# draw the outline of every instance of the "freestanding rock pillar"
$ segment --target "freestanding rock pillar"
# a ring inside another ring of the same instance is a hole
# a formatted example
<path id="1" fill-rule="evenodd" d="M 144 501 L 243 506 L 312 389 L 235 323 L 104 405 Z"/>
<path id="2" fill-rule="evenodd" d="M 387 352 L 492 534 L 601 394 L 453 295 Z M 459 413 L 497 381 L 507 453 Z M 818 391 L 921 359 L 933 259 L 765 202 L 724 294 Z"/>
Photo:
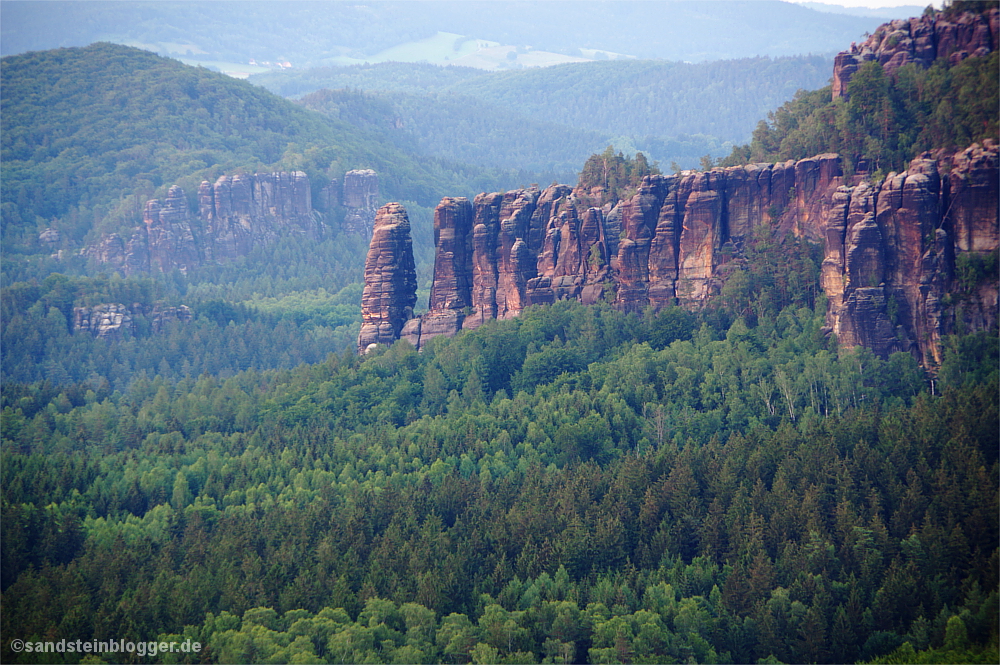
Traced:
<path id="1" fill-rule="evenodd" d="M 417 284 L 409 221 L 405 208 L 398 203 L 388 203 L 376 212 L 371 243 L 366 259 L 362 300 L 362 325 L 358 341 L 358 351 L 363 354 L 375 344 L 390 344 L 399 338 L 404 324 L 412 317 L 416 299 Z"/>

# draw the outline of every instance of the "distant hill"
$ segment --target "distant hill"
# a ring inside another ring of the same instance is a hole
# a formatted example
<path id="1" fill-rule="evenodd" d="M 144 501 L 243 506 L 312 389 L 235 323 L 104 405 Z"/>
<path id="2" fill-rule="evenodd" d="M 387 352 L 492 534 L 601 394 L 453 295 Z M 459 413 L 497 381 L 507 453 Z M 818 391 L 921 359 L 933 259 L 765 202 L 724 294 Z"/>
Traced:
<path id="1" fill-rule="evenodd" d="M 814 2 L 797 2 L 799 4 L 814 11 L 863 17 L 875 17 L 887 20 L 906 18 L 920 15 L 926 6 L 918 4 L 875 7 L 846 6 L 834 3 Z"/>
<path id="2" fill-rule="evenodd" d="M 791 97 L 798 89 L 816 89 L 828 83 L 833 60 L 819 55 L 782 58 L 751 58 L 695 64 L 644 60 L 583 63 L 505 72 L 485 73 L 467 68 L 443 68 L 418 64 L 394 63 L 349 67 L 328 67 L 295 72 L 260 74 L 249 79 L 283 96 L 298 96 L 323 88 L 349 88 L 381 92 L 446 93 L 500 106 L 506 113 L 516 112 L 531 118 L 614 135 L 646 135 L 709 134 L 724 140 L 740 140 L 749 134 L 759 118 Z"/>
<path id="3" fill-rule="evenodd" d="M 756 58 L 695 64 L 653 61 L 608 61 L 489 73 L 467 68 L 400 63 L 328 68 L 256 75 L 249 79 L 285 96 L 306 95 L 301 101 L 312 109 L 327 110 L 334 96 L 338 107 L 346 103 L 346 95 L 308 95 L 322 88 L 372 92 L 391 108 L 392 119 L 381 123 L 414 140 L 416 148 L 431 154 L 476 164 L 532 170 L 575 171 L 588 155 L 610 144 L 629 152 L 642 151 L 665 165 L 675 162 L 692 168 L 703 155 L 722 156 L 733 143 L 746 141 L 758 120 L 801 89 L 816 89 L 827 83 L 832 61 L 819 55 L 790 58 Z"/>
<path id="4" fill-rule="evenodd" d="M 83 48 L 60 49 L 4 58 L 2 62 L 2 202 L 5 252 L 31 251 L 30 242 L 44 227 L 53 226 L 78 246 L 89 233 L 133 226 L 146 199 L 164 193 L 167 187 L 178 183 L 193 197 L 199 181 L 240 170 L 304 170 L 319 186 L 351 168 L 373 168 L 381 174 L 384 195 L 433 207 L 444 191 L 475 189 L 494 178 L 486 172 L 452 166 L 407 152 L 379 133 L 310 111 L 245 82 L 126 46 L 101 43 Z"/>
<path id="5" fill-rule="evenodd" d="M 345 89 L 336 90 L 322 89 L 304 97 L 298 102 L 306 107 L 373 131 L 384 132 L 398 144 L 413 151 L 470 164 L 488 165 L 500 168 L 551 173 L 573 179 L 583 156 L 604 148 L 611 139 L 606 134 L 531 118 L 482 100 L 446 92 L 423 95 L 403 93 L 382 93 Z M 708 147 L 699 141 L 697 155 L 704 154 Z"/>

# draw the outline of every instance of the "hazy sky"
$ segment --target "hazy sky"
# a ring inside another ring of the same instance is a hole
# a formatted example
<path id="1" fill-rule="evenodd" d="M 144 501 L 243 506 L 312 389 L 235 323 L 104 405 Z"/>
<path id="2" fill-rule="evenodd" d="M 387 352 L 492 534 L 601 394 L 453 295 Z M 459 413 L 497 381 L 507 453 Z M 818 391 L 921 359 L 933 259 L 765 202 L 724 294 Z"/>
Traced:
<path id="1" fill-rule="evenodd" d="M 822 4 L 839 5 L 849 7 L 867 7 L 871 8 L 882 7 L 890 7 L 908 5 L 917 5 L 925 7 L 929 4 L 933 4 L 935 7 L 940 8 L 942 3 L 941 0 L 935 0 L 934 2 L 915 0 L 831 0 Z M 806 0 L 790 0 L 794 2 L 803 2 Z M 812 0 L 818 2 L 822 2 L 822 0 Z"/>

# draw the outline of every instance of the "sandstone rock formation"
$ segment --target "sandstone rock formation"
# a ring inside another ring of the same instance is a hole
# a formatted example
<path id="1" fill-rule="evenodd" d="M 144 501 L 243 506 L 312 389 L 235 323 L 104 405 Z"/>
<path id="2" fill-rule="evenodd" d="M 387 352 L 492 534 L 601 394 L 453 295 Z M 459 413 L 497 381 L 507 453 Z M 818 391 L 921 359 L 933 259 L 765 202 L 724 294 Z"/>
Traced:
<path id="1" fill-rule="evenodd" d="M 941 363 L 941 338 L 954 329 L 956 312 L 945 305 L 952 286 L 956 255 L 998 251 L 1000 149 L 989 140 L 955 155 L 920 155 L 904 173 L 890 173 L 881 184 L 843 175 L 838 154 L 825 154 L 796 162 L 745 165 L 677 176 L 647 175 L 631 199 L 607 210 L 583 206 L 566 185 L 479 195 L 471 205 L 465 198 L 445 198 L 435 212 L 436 263 L 428 313 L 410 320 L 411 300 L 395 304 L 395 322 L 378 334 L 370 327 L 359 345 L 362 351 L 371 340 L 390 341 L 401 333 L 419 348 L 435 335 L 451 335 L 490 319 L 515 317 L 525 306 L 572 297 L 588 304 L 607 297 L 618 309 L 637 312 L 676 303 L 695 308 L 719 292 L 727 277 L 741 264 L 744 247 L 759 229 L 777 239 L 792 234 L 823 246 L 821 285 L 828 300 L 827 329 L 844 346 L 864 345 L 883 357 L 895 351 L 909 351 L 930 366 Z M 978 330 L 997 325 L 997 284 L 986 284 L 965 305 L 964 324 Z M 375 270 L 373 292 L 387 294 L 385 275 Z M 373 249 L 387 245 L 376 230 Z M 383 324 L 388 316 L 369 322 Z M 382 263 L 395 266 L 395 257 Z"/>
<path id="2" fill-rule="evenodd" d="M 1000 241 L 998 226 L 994 223 L 996 210 L 994 203 L 1000 195 L 1000 183 L 996 177 L 997 163 L 997 146 L 993 142 L 982 146 L 975 144 L 952 158 L 947 183 L 949 205 L 948 219 L 954 230 L 956 248 L 961 251 L 989 252 L 995 249 Z"/>
<path id="3" fill-rule="evenodd" d="M 230 259 L 247 255 L 254 245 L 271 243 L 283 231 L 304 234 L 315 239 L 318 234 L 317 223 L 312 209 L 310 184 L 305 172 L 278 172 L 248 175 L 220 176 L 213 185 L 204 180 L 199 187 L 198 201 L 199 215 L 205 228 L 204 254 L 207 260 Z"/>
<path id="4" fill-rule="evenodd" d="M 276 172 L 247 175 L 220 176 L 214 184 L 203 180 L 197 192 L 197 214 L 193 215 L 185 194 L 179 186 L 172 186 L 164 200 L 154 199 L 147 202 L 143 214 L 143 225 L 135 229 L 127 242 L 116 233 L 104 235 L 98 242 L 83 249 L 80 254 L 129 275 L 151 272 L 168 272 L 175 269 L 185 272 L 206 262 L 226 260 L 247 255 L 254 246 L 271 243 L 282 234 L 304 234 L 311 238 L 319 238 L 321 225 L 312 206 L 310 183 L 304 172 Z"/>
<path id="5" fill-rule="evenodd" d="M 41 232 L 38 237 L 39 242 L 44 246 L 51 247 L 61 242 L 62 236 L 58 230 L 51 228 L 47 228 Z"/>
<path id="6" fill-rule="evenodd" d="M 89 307 L 74 307 L 73 333 L 84 332 L 101 339 L 118 341 L 123 338 L 125 331 L 132 332 L 134 326 L 131 312 L 122 304 L 116 303 L 108 303 Z"/>
<path id="7" fill-rule="evenodd" d="M 129 275 L 151 272 L 187 271 L 206 262 L 223 261 L 248 255 L 254 247 L 269 244 L 283 234 L 301 234 L 317 240 L 322 234 L 324 213 L 331 214 L 335 199 L 346 208 L 344 230 L 349 233 L 371 235 L 379 195 L 377 174 L 371 170 L 348 171 L 343 180 L 343 196 L 331 194 L 329 186 L 322 188 L 319 207 L 323 212 L 313 209 L 310 181 L 304 171 L 225 175 L 221 176 L 213 183 L 204 180 L 198 188 L 196 209 L 192 213 L 182 189 L 173 186 L 164 200 L 153 199 L 147 202 L 143 217 L 143 225 L 135 229 L 128 241 L 114 233 L 105 235 L 97 242 L 81 250 L 82 255 Z M 52 244 L 53 233 L 43 234 L 39 242 Z"/>
<path id="8" fill-rule="evenodd" d="M 473 249 L 472 236 L 474 213 L 472 205 L 466 197 L 453 198 L 445 197 L 437 207 L 434 214 L 434 238 L 436 251 L 433 280 L 427 311 L 423 316 L 411 319 L 404 326 L 401 335 L 419 349 L 426 339 L 439 335 L 452 336 L 461 329 L 467 313 L 471 310 L 472 300 Z"/>
<path id="9" fill-rule="evenodd" d="M 358 342 L 358 350 L 362 354 L 375 344 L 390 344 L 399 338 L 406 322 L 413 317 L 413 308 L 416 303 L 416 275 L 410 232 L 410 223 L 405 209 L 399 203 L 388 203 L 377 211 L 370 248 L 366 258 L 364 277 L 365 284 L 362 297 L 362 325 Z"/>
<path id="10" fill-rule="evenodd" d="M 166 273 L 176 269 L 184 273 L 201 263 L 192 228 L 190 215 L 185 195 L 182 189 L 175 185 L 170 188 L 166 199 L 162 202 L 156 199 L 147 202 L 143 215 L 143 222 L 145 224 L 150 270 Z"/>
<path id="11" fill-rule="evenodd" d="M 173 307 L 163 307 L 156 305 L 147 315 L 151 324 L 152 333 L 158 333 L 162 331 L 172 323 L 185 323 L 190 322 L 193 318 L 193 314 L 191 310 L 188 306 L 184 305 Z"/>
<path id="12" fill-rule="evenodd" d="M 346 210 L 343 225 L 343 230 L 348 233 L 359 234 L 368 237 L 372 232 L 379 196 L 379 181 L 375 170 L 365 169 L 348 171 L 344 176 L 343 187 L 342 205 Z"/>
<path id="13" fill-rule="evenodd" d="M 131 309 L 120 303 L 104 303 L 90 307 L 75 307 L 73 311 L 73 333 L 84 332 L 95 337 L 112 341 L 121 341 L 126 331 L 132 333 L 135 329 L 134 316 L 144 316 L 150 321 L 152 333 L 159 333 L 172 322 L 186 323 L 192 320 L 193 314 L 190 308 L 185 305 L 167 307 L 156 305 L 150 308 L 137 303 L 132 305 Z"/>
<path id="14" fill-rule="evenodd" d="M 610 279 L 609 251 L 605 216 L 601 209 L 580 207 L 569 186 L 553 185 L 542 192 L 535 187 L 501 193 L 481 194 L 470 204 L 466 198 L 445 198 L 435 211 L 436 261 L 428 313 L 407 323 L 402 335 L 419 348 L 431 337 L 442 334 L 450 336 L 462 329 L 474 329 L 489 320 L 515 317 L 529 304 L 550 302 L 564 298 L 577 298 L 589 303 L 596 302 Z"/>
<path id="15" fill-rule="evenodd" d="M 890 75 L 905 64 L 912 62 L 927 68 L 938 58 L 947 58 L 953 65 L 969 56 L 983 56 L 998 48 L 998 33 L 1000 29 L 1000 10 L 995 7 L 984 13 L 965 12 L 952 19 L 941 13 L 926 14 L 922 17 L 896 20 L 881 26 L 861 44 L 852 44 L 850 49 L 837 55 L 835 59 L 833 79 L 833 99 L 844 96 L 848 83 L 861 64 L 868 61 L 878 61 Z"/>

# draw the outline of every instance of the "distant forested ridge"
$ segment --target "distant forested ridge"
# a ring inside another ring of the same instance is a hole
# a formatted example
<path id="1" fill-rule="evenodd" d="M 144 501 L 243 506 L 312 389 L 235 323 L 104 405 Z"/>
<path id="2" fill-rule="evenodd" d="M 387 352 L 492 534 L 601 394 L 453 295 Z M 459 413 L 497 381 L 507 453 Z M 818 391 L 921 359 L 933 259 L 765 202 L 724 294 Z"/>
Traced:
<path id="1" fill-rule="evenodd" d="M 750 58 L 700 63 L 619 60 L 490 73 L 470 69 L 433 67 L 428 65 L 394 63 L 258 75 L 251 79 L 285 96 L 300 95 L 322 88 L 349 88 L 380 92 L 447 93 L 488 103 L 531 118 L 614 135 L 649 136 L 675 136 L 681 134 L 703 134 L 734 141 L 751 130 L 756 119 L 802 88 L 811 90 L 828 82 L 833 59 L 819 55 L 777 58 Z"/>
<path id="2" fill-rule="evenodd" d="M 444 92 L 427 95 L 369 92 L 346 88 L 336 90 L 324 89 L 310 93 L 297 101 L 305 107 L 392 136 L 398 145 L 407 146 L 414 152 L 450 158 L 467 164 L 492 164 L 502 168 L 518 168 L 526 171 L 547 173 L 560 180 L 571 179 L 583 156 L 608 143 L 602 132 L 574 128 L 551 121 L 528 118 L 513 111 L 476 98 Z M 696 140 L 691 154 L 699 155 L 720 150 L 721 145 L 711 146 Z"/>
<path id="3" fill-rule="evenodd" d="M 51 12 L 30 2 L 11 1 L 3 3 L 2 55 L 60 47 L 83 46 L 96 41 L 114 41 L 207 63 L 290 60 L 294 67 L 318 66 L 342 56 L 363 58 L 398 45 L 433 36 L 440 31 L 523 49 L 528 48 L 582 56 L 581 49 L 617 52 L 635 57 L 697 62 L 765 55 L 776 57 L 809 53 L 832 53 L 885 19 L 823 13 L 792 3 L 731 0 L 709 16 L 700 1 L 641 4 L 625 1 L 580 3 L 574 6 L 506 1 L 474 2 L 450 0 L 420 2 L 383 1 L 357 5 L 339 2 L 285 1 L 279 5 L 240 3 L 177 4 L 156 2 L 131 5 L 97 1 L 63 3 L 61 12 Z M 888 9 L 886 19 L 899 10 Z"/>
<path id="4" fill-rule="evenodd" d="M 752 58 L 696 64 L 675 62 L 618 60 L 491 73 L 466 68 L 400 63 L 330 68 L 256 75 L 251 80 L 285 96 L 307 95 L 301 102 L 322 111 L 333 93 L 311 94 L 320 89 L 366 91 L 384 100 L 399 134 L 411 136 L 422 150 L 437 156 L 449 156 L 505 168 L 520 164 L 529 169 L 574 170 L 589 154 L 610 142 L 630 152 L 642 151 L 665 164 L 675 161 L 692 168 L 703 154 L 723 155 L 731 143 L 746 140 L 758 119 L 801 89 L 814 89 L 828 82 L 832 60 L 821 55 L 779 58 Z"/>

